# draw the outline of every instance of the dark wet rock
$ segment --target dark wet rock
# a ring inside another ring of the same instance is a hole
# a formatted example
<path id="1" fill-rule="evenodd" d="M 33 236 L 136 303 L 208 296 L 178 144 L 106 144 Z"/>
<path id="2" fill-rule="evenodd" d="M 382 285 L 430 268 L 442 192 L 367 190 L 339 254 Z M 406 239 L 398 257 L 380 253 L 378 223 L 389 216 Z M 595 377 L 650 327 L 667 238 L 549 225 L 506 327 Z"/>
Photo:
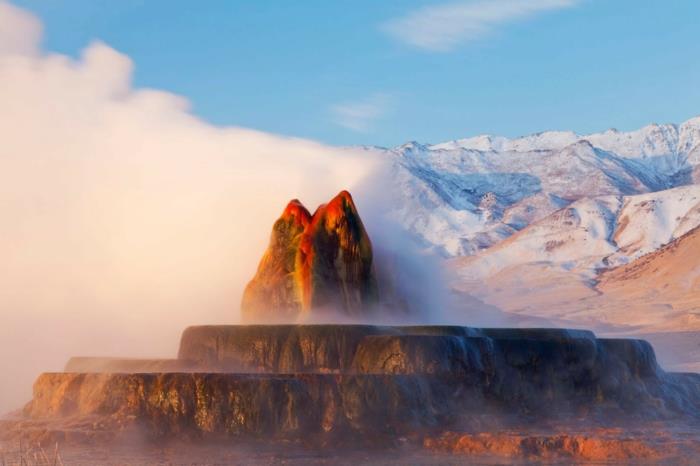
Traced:
<path id="1" fill-rule="evenodd" d="M 192 326 L 183 333 L 178 360 L 182 367 L 172 361 L 100 361 L 111 372 L 114 364 L 142 368 L 154 363 L 160 370 L 153 373 L 81 373 L 44 374 L 36 381 L 33 400 L 25 407 L 24 417 L 34 422 L 55 422 L 99 419 L 106 432 L 119 432 L 134 425 L 153 436 L 263 435 L 278 438 L 340 438 L 369 441 L 443 429 L 482 425 L 484 419 L 521 425 L 582 419 L 590 425 L 603 426 L 622 422 L 639 423 L 675 420 L 700 424 L 700 375 L 666 373 L 658 366 L 652 346 L 641 340 L 597 339 L 591 332 L 549 329 L 483 329 L 454 326 L 278 325 L 274 326 Z M 75 360 L 68 367 L 84 365 L 90 360 Z M 194 366 L 192 373 L 180 369 Z"/>
<path id="2" fill-rule="evenodd" d="M 453 403 L 451 393 L 445 392 L 446 386 L 433 386 L 418 378 L 406 376 L 302 374 L 294 375 L 279 375 L 175 373 L 165 374 L 65 374 L 50 373 L 41 375 L 35 385 L 35 398 L 23 411 L 30 418 L 62 418 L 99 416 L 104 422 L 117 428 L 129 426 L 145 428 L 150 436 L 195 435 L 254 435 L 300 437 L 331 433 L 354 435 L 399 434 L 445 421 L 450 412 L 447 406 Z"/>
<path id="3" fill-rule="evenodd" d="M 201 370 L 195 362 L 184 359 L 146 359 L 124 358 L 92 357 L 71 357 L 64 368 L 64 372 L 91 373 L 107 373 L 111 372 L 134 373 L 177 372 L 192 372 L 198 369 Z"/>
<path id="4" fill-rule="evenodd" d="M 559 341 L 570 340 L 576 338 L 596 339 L 595 334 L 588 330 L 583 330 L 556 328 L 486 328 L 484 329 L 479 329 L 480 334 L 493 338 L 502 339 L 531 340 L 550 340 Z"/>
<path id="5" fill-rule="evenodd" d="M 460 377 L 483 373 L 493 365 L 493 346 L 488 338 L 471 338 L 448 335 L 378 335 L 365 337 L 358 346 L 353 362 L 352 370 L 361 373 L 402 374 L 421 374 Z"/>
<path id="6" fill-rule="evenodd" d="M 397 334 L 401 332 L 394 328 L 365 325 L 251 325 L 249 326 L 200 326 L 187 328 L 183 333 L 180 345 L 179 358 L 196 361 L 199 365 L 217 370 L 246 371 L 276 373 L 300 373 L 307 372 L 338 373 L 350 370 L 357 347 L 367 335 Z"/>

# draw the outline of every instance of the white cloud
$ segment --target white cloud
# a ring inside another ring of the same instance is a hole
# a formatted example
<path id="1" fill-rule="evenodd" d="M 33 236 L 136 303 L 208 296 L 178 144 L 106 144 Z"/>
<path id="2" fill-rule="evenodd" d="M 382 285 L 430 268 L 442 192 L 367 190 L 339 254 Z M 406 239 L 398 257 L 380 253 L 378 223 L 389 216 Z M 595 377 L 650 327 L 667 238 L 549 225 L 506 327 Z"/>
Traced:
<path id="1" fill-rule="evenodd" d="M 79 59 L 40 51 L 41 25 L 33 16 L 4 2 L 0 6 L 0 285 L 0 375 L 16 383 L 0 385 L 0 411 L 18 406 L 27 397 L 34 377 L 42 370 L 60 370 L 69 355 L 175 356 L 180 331 L 187 325 L 198 323 L 228 323 L 236 321 L 242 288 L 253 273 L 268 240 L 271 226 L 289 199 L 297 197 L 313 208 L 345 187 L 351 189 L 375 168 L 368 157 L 307 140 L 282 137 L 244 128 L 212 126 L 189 113 L 187 100 L 167 92 L 131 86 L 132 60 L 100 42 L 88 46 Z"/>
<path id="2" fill-rule="evenodd" d="M 385 94 L 375 94 L 365 99 L 354 102 L 347 102 L 334 105 L 331 109 L 334 120 L 337 124 L 348 129 L 359 132 L 367 132 L 371 130 L 373 124 L 378 120 L 386 115 L 391 105 L 391 98 Z"/>
<path id="3" fill-rule="evenodd" d="M 425 7 L 409 13 L 405 16 L 391 20 L 383 25 L 383 29 L 393 37 L 412 46 L 431 51 L 449 51 L 461 44 L 481 38 L 503 24 L 529 18 L 538 13 L 575 6 L 581 0 L 479 0 L 477 1 L 464 1 Z"/>
<path id="4" fill-rule="evenodd" d="M 41 38 L 42 30 L 41 23 L 32 15 L 2 0 L 0 0 L 0 55 L 17 54 L 32 54 L 37 52 Z"/>

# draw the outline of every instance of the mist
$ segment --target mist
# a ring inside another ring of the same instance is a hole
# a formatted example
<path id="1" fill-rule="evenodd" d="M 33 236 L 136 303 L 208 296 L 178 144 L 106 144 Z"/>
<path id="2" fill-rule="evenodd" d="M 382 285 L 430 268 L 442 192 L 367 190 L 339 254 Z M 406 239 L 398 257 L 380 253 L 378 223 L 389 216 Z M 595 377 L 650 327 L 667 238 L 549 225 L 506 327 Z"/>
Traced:
<path id="1" fill-rule="evenodd" d="M 377 162 L 368 156 L 302 139 L 288 138 L 242 128 L 218 128 L 190 114 L 186 99 L 155 89 L 135 89 L 131 83 L 133 64 L 128 57 L 99 42 L 88 45 L 77 59 L 40 50 L 41 25 L 32 15 L 0 1 L 0 126 L 2 133 L 0 153 L 0 247 L 4 265 L 0 269 L 0 374 L 0 413 L 19 407 L 30 398 L 31 383 L 40 372 L 61 370 L 70 355 L 174 357 L 182 328 L 188 325 L 237 322 L 242 288 L 252 275 L 266 245 L 271 227 L 289 199 L 299 197 L 314 205 L 325 201 L 341 189 L 351 189 L 374 169 Z"/>
<path id="2" fill-rule="evenodd" d="M 382 309 L 364 322 L 389 323 L 466 323 L 465 310 L 472 325 L 492 323 L 498 312 L 474 313 L 484 304 L 452 293 L 439 257 L 430 253 L 389 218 L 392 199 L 389 162 L 371 151 L 343 148 L 236 127 L 216 127 L 193 115 L 185 98 L 156 89 L 135 88 L 131 81 L 134 65 L 129 58 L 100 41 L 87 45 L 78 59 L 40 49 L 42 24 L 32 15 L 0 0 L 0 129 L 0 251 L 4 261 L 0 273 L 0 373 L 0 414 L 19 407 L 31 398 L 31 384 L 40 372 L 61 371 L 70 356 L 175 357 L 181 331 L 189 325 L 238 323 L 241 295 L 267 245 L 272 225 L 290 199 L 298 198 L 312 210 L 345 188 L 351 191 L 373 243 L 376 267 L 384 298 Z M 315 322 L 347 322 L 347 318 L 331 310 Z"/>
<path id="3" fill-rule="evenodd" d="M 394 218 L 393 210 L 399 203 L 398 197 L 407 195 L 391 182 L 394 169 L 390 163 L 380 163 L 368 175 L 358 182 L 355 199 L 373 245 L 374 265 L 378 280 L 380 295 L 380 309 L 364 321 L 382 324 L 414 324 L 467 325 L 481 327 L 498 327 L 508 325 L 508 320 L 499 308 L 488 304 L 466 293 L 454 290 L 452 285 L 460 280 L 455 271 L 446 266 L 442 256 L 419 238 L 409 232 Z"/>

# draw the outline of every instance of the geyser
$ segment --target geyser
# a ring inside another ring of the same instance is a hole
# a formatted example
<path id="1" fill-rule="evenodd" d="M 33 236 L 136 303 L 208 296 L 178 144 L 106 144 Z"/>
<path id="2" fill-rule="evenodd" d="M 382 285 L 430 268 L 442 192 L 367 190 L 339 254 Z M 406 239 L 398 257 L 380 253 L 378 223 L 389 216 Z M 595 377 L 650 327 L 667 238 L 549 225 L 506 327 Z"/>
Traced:
<path id="1" fill-rule="evenodd" d="M 373 265 L 372 246 L 349 191 L 342 191 L 329 202 L 318 207 L 312 216 L 299 200 L 290 201 L 282 215 L 274 224 L 268 248 L 261 259 L 256 275 L 247 286 L 242 299 L 241 314 L 244 321 L 273 322 L 290 321 L 324 311 L 336 311 L 348 316 L 360 317 L 378 304 L 378 291 Z"/>
<path id="2" fill-rule="evenodd" d="M 27 437 L 44 442 L 57 440 L 110 441 L 138 432 L 150 440 L 171 438 L 248 440 L 258 438 L 305 442 L 310 445 L 373 444 L 393 445 L 401 437 L 412 437 L 419 443 L 443 432 L 473 432 L 497 421 L 497 430 L 507 428 L 527 431 L 533 425 L 565 424 L 583 419 L 592 427 L 614 427 L 627 424 L 674 422 L 675 426 L 698 423 L 700 410 L 700 376 L 693 374 L 667 374 L 658 367 L 652 347 L 641 340 L 598 339 L 589 331 L 553 329 L 485 329 L 450 326 L 279 325 L 189 327 L 183 334 L 177 360 L 72 360 L 67 368 L 84 371 L 42 374 L 34 385 L 34 398 L 14 420 L 5 421 L 4 437 Z"/>
<path id="3" fill-rule="evenodd" d="M 700 375 L 665 373 L 658 365 L 652 347 L 643 340 L 599 339 L 591 331 L 556 329 L 494 329 L 439 325 L 408 326 L 271 324 L 265 325 L 195 326 L 184 330 L 176 359 L 73 358 L 67 363 L 66 372 L 41 374 L 35 383 L 33 399 L 18 413 L 0 422 L 0 439 L 108 443 L 136 435 L 148 439 L 224 440 L 239 445 L 252 441 L 336 448 L 369 444 L 390 447 L 409 442 L 413 447 L 473 454 L 582 459 L 605 457 L 615 459 L 668 456 L 668 451 L 610 434 L 593 441 L 581 430 L 624 433 L 628 426 L 651 425 L 663 429 L 687 429 L 696 436 L 700 422 Z M 291 201 L 274 227 L 268 248 L 244 294 L 243 316 L 250 321 L 295 321 L 331 310 L 362 320 L 381 310 L 371 244 L 349 193 L 344 191 L 311 215 L 299 201 Z"/>

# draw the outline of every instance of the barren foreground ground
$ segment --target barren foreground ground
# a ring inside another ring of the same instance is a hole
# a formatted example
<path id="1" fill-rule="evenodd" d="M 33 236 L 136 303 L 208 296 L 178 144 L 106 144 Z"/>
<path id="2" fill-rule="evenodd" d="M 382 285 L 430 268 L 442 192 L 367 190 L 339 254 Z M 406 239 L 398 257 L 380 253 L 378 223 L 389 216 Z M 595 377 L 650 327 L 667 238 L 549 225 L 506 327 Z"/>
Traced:
<path id="1" fill-rule="evenodd" d="M 644 430 L 610 429 L 573 433 L 530 433 L 506 432 L 480 433 L 446 432 L 437 436 L 401 440 L 397 445 L 368 449 L 336 449 L 310 448 L 300 444 L 284 442 L 213 443 L 203 444 L 184 441 L 159 444 L 130 441 L 108 445 L 70 444 L 55 444 L 43 447 L 37 444 L 10 442 L 0 443 L 0 464 L 32 466 L 45 465 L 223 465 L 352 465 L 365 464 L 388 465 L 439 465 L 468 464 L 491 465 L 522 464 L 580 465 L 609 464 L 666 464 L 695 465 L 700 451 L 700 436 L 698 432 L 687 430 L 670 431 L 649 426 Z"/>

